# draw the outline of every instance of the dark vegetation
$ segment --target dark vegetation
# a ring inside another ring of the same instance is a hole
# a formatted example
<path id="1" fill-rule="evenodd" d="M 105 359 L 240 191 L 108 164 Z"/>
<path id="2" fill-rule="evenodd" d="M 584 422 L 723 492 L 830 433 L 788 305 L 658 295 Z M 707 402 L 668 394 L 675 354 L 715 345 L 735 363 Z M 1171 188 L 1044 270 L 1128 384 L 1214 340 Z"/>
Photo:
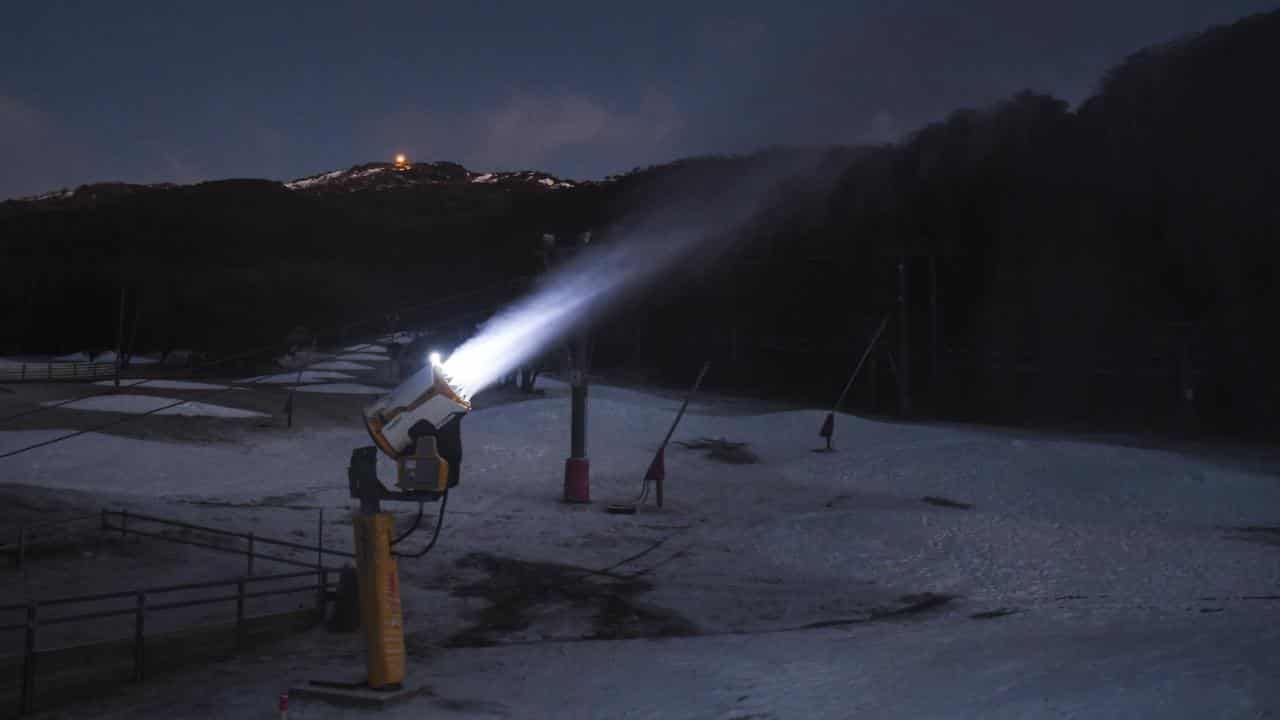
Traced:
<path id="1" fill-rule="evenodd" d="M 289 191 L 273 181 L 233 180 L 174 188 L 93 186 L 69 200 L 0 204 L 0 301 L 5 309 L 2 351 L 65 351 L 113 345 L 120 288 L 129 289 L 139 348 L 155 351 L 179 345 L 218 354 L 281 339 L 298 324 L 325 332 L 382 330 L 386 311 L 472 291 L 464 303 L 403 314 L 401 320 L 470 325 L 542 269 L 540 234 L 595 229 L 604 242 L 630 218 L 661 208 L 689 215 L 733 201 L 729 187 L 788 163 L 810 169 L 775 187 L 735 244 L 671 275 L 596 328 L 596 367 L 648 371 L 652 380 L 683 385 L 706 357 L 715 363 L 708 387 L 831 401 L 882 316 L 894 318 L 849 402 L 862 410 L 903 411 L 897 378 L 909 378 L 914 413 L 989 420 L 1183 427 L 1238 433 L 1273 433 L 1278 427 L 1280 341 L 1272 315 L 1280 304 L 1276 273 L 1280 252 L 1280 96 L 1268 90 L 1280 61 L 1280 13 L 1270 13 L 1137 53 L 1103 77 L 1095 94 L 1075 110 L 1053 97 L 1025 91 L 989 109 L 960 110 L 893 146 L 825 151 L 776 149 L 745 157 L 693 158 L 569 189 L 448 182 L 340 192 Z M 897 298 L 903 279 L 906 323 Z"/>

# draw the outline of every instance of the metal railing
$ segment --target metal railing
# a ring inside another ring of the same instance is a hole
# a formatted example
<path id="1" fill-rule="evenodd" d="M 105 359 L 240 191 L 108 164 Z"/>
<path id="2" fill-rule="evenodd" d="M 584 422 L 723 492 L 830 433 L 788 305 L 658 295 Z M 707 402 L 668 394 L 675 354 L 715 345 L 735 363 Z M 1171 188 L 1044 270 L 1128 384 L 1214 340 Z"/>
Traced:
<path id="1" fill-rule="evenodd" d="M 101 378 L 114 376 L 116 372 L 116 363 L 68 362 L 49 361 L 42 363 L 22 363 L 16 367 L 9 364 L 0 365 L 0 381 L 7 382 L 42 381 Z"/>
<path id="2" fill-rule="evenodd" d="M 99 529 L 105 532 L 119 532 L 123 537 L 129 534 L 226 553 L 242 555 L 246 557 L 246 574 L 252 575 L 258 559 L 304 568 L 321 568 L 324 556 L 334 556 L 346 559 L 355 558 L 352 552 L 323 546 L 324 510 L 320 508 L 317 517 L 316 543 L 312 545 L 259 536 L 252 532 L 239 532 L 121 510 L 104 509 L 96 513 L 25 524 L 18 528 L 16 542 L 0 543 L 0 554 L 12 554 L 15 567 L 19 570 L 25 569 L 28 552 L 42 541 L 40 534 L 50 529 L 59 528 L 78 522 L 97 521 Z M 232 538 L 243 542 L 242 547 L 230 547 L 202 540 L 176 536 L 144 528 L 148 525 L 176 528 L 218 537 Z M 259 552 L 260 546 L 287 548 L 315 554 L 317 558 L 313 562 Z"/>
<path id="3" fill-rule="evenodd" d="M 246 645 L 246 620 L 251 619 L 246 612 L 247 601 L 259 598 L 315 591 L 317 614 L 323 615 L 329 592 L 329 568 L 319 567 L 309 571 L 252 577 L 243 577 L 125 591 L 64 597 L 0 606 L 0 615 L 25 612 L 25 621 L 0 625 L 0 632 L 25 631 L 18 713 L 25 714 L 33 710 L 38 661 L 42 653 L 52 652 L 37 647 L 39 630 L 44 627 L 129 615 L 134 616 L 133 643 L 133 679 L 141 683 L 145 678 L 146 637 L 145 630 L 149 613 L 223 603 L 235 602 L 235 648 L 240 649 Z M 47 618 L 42 615 L 42 609 L 71 605 L 103 602 L 133 598 L 133 607 L 93 611 Z M 213 597 L 151 604 L 149 598 L 179 592 L 220 588 L 235 586 L 235 594 L 224 594 Z M 315 576 L 318 581 L 308 585 L 249 592 L 250 584 Z M 93 647 L 101 643 L 89 643 L 55 649 L 59 651 Z M 258 617 L 274 617 L 269 614 Z"/>
<path id="4" fill-rule="evenodd" d="M 133 677 L 138 682 L 145 677 L 145 631 L 148 613 L 222 603 L 234 602 L 236 611 L 235 629 L 237 649 L 245 645 L 246 601 L 258 598 L 315 591 L 318 612 L 323 613 L 330 588 L 329 577 L 341 571 L 324 565 L 325 556 L 354 557 L 353 553 L 323 546 L 324 510 L 318 510 L 316 543 L 311 545 L 227 530 L 122 510 L 103 509 L 99 512 L 22 525 L 18 530 L 18 542 L 0 545 L 0 551 L 13 551 L 17 567 L 23 568 L 27 551 L 36 540 L 39 531 L 95 519 L 101 532 L 120 532 L 122 537 L 130 534 L 227 553 L 242 555 L 246 558 L 245 575 L 236 578 L 114 592 L 71 596 L 0 606 L 0 616 L 25 611 L 25 621 L 0 624 L 0 633 L 25 629 L 19 713 L 30 712 L 34 701 L 36 670 L 42 650 L 37 647 L 38 631 L 43 627 L 129 615 L 134 616 L 133 651 Z M 77 604 L 100 604 L 130 598 L 136 600 L 131 608 L 98 609 L 75 615 L 46 616 L 42 609 Z M 236 593 L 156 604 L 147 601 L 157 595 L 233 586 Z M 176 536 L 148 528 L 149 525 L 181 529 L 210 536 L 231 538 L 244 544 L 237 546 L 224 546 L 208 540 Z M 249 584 L 292 579 L 315 576 L 318 582 L 303 586 L 249 592 Z M 308 569 L 298 572 L 267 575 L 254 575 L 257 560 L 280 563 Z M 263 546 L 293 549 L 315 554 L 315 560 L 305 560 L 260 552 Z M 62 651 L 93 647 L 91 643 L 56 649 Z M 186 629 L 202 627 L 197 622 Z"/>
<path id="5" fill-rule="evenodd" d="M 219 552 L 242 555 L 246 558 L 246 574 L 252 576 L 257 559 L 308 568 L 323 568 L 323 558 L 327 555 L 345 558 L 355 558 L 353 552 L 325 547 L 323 534 L 324 520 L 324 509 L 318 510 L 316 545 L 310 545 L 260 536 L 252 532 L 243 533 L 122 510 L 105 510 L 101 510 L 101 529 L 108 532 L 115 531 L 124 536 L 129 534 L 198 547 Z M 164 526 L 243 541 L 243 547 L 231 547 L 196 539 L 180 537 L 152 530 L 138 529 L 139 524 Z M 293 549 L 317 554 L 315 561 L 311 562 L 261 553 L 258 549 L 261 545 Z M 112 516 L 119 519 L 118 525 L 111 522 Z"/>
<path id="6" fill-rule="evenodd" d="M 19 570 L 24 569 L 27 551 L 37 540 L 36 536 L 39 532 L 52 528 L 59 528 L 73 523 L 99 519 L 100 515 L 98 513 L 73 516 L 59 519 L 25 524 L 19 527 L 16 542 L 10 543 L 0 543 L 0 553 L 13 553 L 15 566 Z"/>

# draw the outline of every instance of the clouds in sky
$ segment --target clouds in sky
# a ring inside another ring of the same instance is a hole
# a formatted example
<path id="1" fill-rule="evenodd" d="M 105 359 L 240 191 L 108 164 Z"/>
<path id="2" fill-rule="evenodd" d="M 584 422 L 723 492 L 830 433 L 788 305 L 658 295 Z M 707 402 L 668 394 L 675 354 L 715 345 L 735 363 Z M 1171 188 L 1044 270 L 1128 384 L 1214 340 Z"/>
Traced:
<path id="1" fill-rule="evenodd" d="M 97 181 L 183 182 L 230 177 L 294 178 L 406 153 L 416 160 L 454 160 L 477 170 L 538 169 L 574 179 L 596 178 L 693 154 L 748 152 L 764 146 L 879 143 L 892 141 L 959 108 L 985 105 L 1028 88 L 1076 101 L 1085 98 L 1105 70 L 1139 48 L 1274 7 L 1274 0 L 1084 0 L 1050 5 L 1013 0 L 773 3 L 760 1 L 565 6 L 497 3 L 410 4 L 374 13 L 360 5 L 319 7 L 289 26 L 260 22 L 260 3 L 230 1 L 163 14 L 122 5 L 23 3 L 0 24 L 0 199 Z"/>

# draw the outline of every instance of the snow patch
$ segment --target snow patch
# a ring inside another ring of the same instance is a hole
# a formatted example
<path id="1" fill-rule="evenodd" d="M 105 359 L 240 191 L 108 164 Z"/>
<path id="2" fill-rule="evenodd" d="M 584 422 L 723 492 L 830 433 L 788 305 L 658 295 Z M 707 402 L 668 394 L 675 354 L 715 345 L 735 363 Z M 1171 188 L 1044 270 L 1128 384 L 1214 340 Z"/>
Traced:
<path id="1" fill-rule="evenodd" d="M 337 360 L 356 360 L 382 362 L 387 362 L 390 358 L 383 354 L 371 353 L 351 353 L 338 356 Z"/>
<path id="2" fill-rule="evenodd" d="M 139 414 L 149 412 L 179 401 L 179 399 L 144 395 L 110 394 L 85 399 L 61 406 L 65 409 Z M 268 417 L 264 413 L 191 401 L 187 401 L 173 407 L 158 411 L 156 415 L 171 415 L 239 418 Z M 49 407 L 63 401 L 47 401 L 41 404 Z"/>
<path id="3" fill-rule="evenodd" d="M 341 372 L 309 370 L 304 371 L 258 376 L 235 381 L 242 384 L 283 384 L 327 382 L 333 380 L 339 380 L 354 379 L 354 376 Z"/>
<path id="4" fill-rule="evenodd" d="M 358 363 L 343 360 L 327 361 L 309 366 L 313 369 L 322 370 L 373 370 L 374 368 L 370 366 Z"/>
<path id="5" fill-rule="evenodd" d="M 382 395 L 388 393 L 390 389 L 367 385 L 352 383 L 332 383 L 330 384 L 320 384 L 303 386 L 298 388 L 298 392 L 333 394 Z"/>
<path id="6" fill-rule="evenodd" d="M 217 390 L 226 389 L 230 386 L 224 385 L 192 381 L 157 379 L 151 380 L 145 379 L 130 379 L 121 381 L 121 387 L 133 387 L 140 386 L 150 389 L 179 390 Z M 99 386 L 114 387 L 114 380 L 104 380 L 93 383 Z"/>

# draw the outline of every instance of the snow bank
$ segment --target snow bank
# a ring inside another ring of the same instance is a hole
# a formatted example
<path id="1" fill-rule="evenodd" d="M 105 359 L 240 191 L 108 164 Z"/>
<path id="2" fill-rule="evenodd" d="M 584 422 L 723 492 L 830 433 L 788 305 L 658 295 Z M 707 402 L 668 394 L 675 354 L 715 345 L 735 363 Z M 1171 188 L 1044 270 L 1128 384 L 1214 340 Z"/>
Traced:
<path id="1" fill-rule="evenodd" d="M 216 390 L 227 389 L 228 386 L 224 385 L 192 381 L 157 379 L 127 379 L 120 382 L 121 387 L 130 387 L 141 386 L 149 389 L 178 390 Z M 93 384 L 106 387 L 114 387 L 114 380 L 104 380 Z"/>
<path id="2" fill-rule="evenodd" d="M 234 381 L 241 384 L 283 384 L 327 382 L 333 380 L 341 380 L 354 379 L 354 376 L 341 372 L 318 370 L 304 370 L 302 371 L 252 377 Z"/>
<path id="3" fill-rule="evenodd" d="M 419 333 L 415 333 L 407 331 L 401 331 L 396 333 L 378 338 L 378 342 L 402 345 L 410 344 L 418 337 Z"/>
<path id="4" fill-rule="evenodd" d="M 363 361 L 386 362 L 391 359 L 387 356 L 382 354 L 362 352 L 356 353 L 349 353 L 338 356 L 337 360 L 358 360 Z"/>
<path id="5" fill-rule="evenodd" d="M 280 367 L 294 370 L 312 365 L 314 363 L 329 359 L 334 357 L 333 353 L 315 352 L 305 350 L 301 350 L 294 353 L 283 355 L 275 358 L 275 363 Z"/>
<path id="6" fill-rule="evenodd" d="M 135 414 L 145 413 L 178 401 L 179 399 L 144 395 L 108 394 L 80 400 L 60 407 L 64 409 L 112 412 Z M 264 413 L 191 401 L 187 401 L 173 407 L 154 413 L 158 415 L 173 415 L 236 418 L 268 417 Z M 47 406 L 54 405 L 64 401 L 48 401 L 41 404 Z"/>
<path id="7" fill-rule="evenodd" d="M 59 362 L 90 362 L 90 355 L 86 352 L 76 352 L 68 354 L 54 357 L 52 361 Z M 114 355 L 113 353 L 111 361 L 114 361 Z"/>
<path id="8" fill-rule="evenodd" d="M 373 370 L 374 368 L 370 366 L 349 361 L 335 360 L 310 365 L 311 369 L 324 370 Z"/>
<path id="9" fill-rule="evenodd" d="M 298 392 L 316 393 L 339 394 L 382 395 L 388 393 L 390 389 L 367 385 L 351 383 L 331 383 L 327 384 L 308 385 L 298 388 Z"/>
<path id="10" fill-rule="evenodd" d="M 384 346 L 375 344 L 360 344 L 344 348 L 344 352 L 365 353 L 386 353 L 389 351 Z"/>

